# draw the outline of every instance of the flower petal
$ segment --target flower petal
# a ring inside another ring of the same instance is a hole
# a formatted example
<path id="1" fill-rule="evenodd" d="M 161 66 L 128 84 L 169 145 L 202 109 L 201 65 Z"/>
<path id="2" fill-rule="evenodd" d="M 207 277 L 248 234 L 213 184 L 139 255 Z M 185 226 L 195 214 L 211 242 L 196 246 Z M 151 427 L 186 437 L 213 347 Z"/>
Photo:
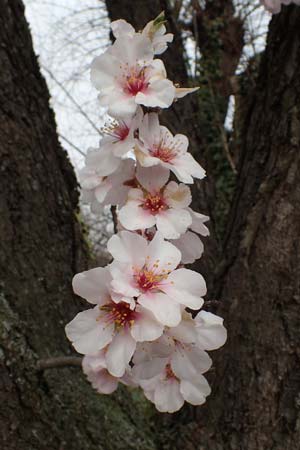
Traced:
<path id="1" fill-rule="evenodd" d="M 167 209 L 169 210 L 162 211 L 156 215 L 156 223 L 158 231 L 162 234 L 164 238 L 169 239 L 176 239 L 180 237 L 180 235 L 184 234 L 192 221 L 191 214 L 190 216 L 189 212 L 183 209 Z"/>
<path id="2" fill-rule="evenodd" d="M 200 298 L 206 294 L 206 284 L 204 278 L 198 273 L 194 271 L 188 269 L 182 268 L 174 271 L 169 275 L 167 283 L 161 287 L 161 290 L 166 293 L 169 297 L 182 304 L 190 308 L 195 309 L 200 309 L 204 302 L 202 298 Z"/>
<path id="3" fill-rule="evenodd" d="M 206 372 L 211 366 L 212 361 L 208 354 L 202 350 L 194 346 L 190 345 L 185 345 L 181 344 L 176 347 L 176 351 L 172 354 L 171 359 L 171 366 L 174 373 L 178 378 L 182 378 L 188 380 L 192 380 L 199 376 L 199 374 Z"/>
<path id="4" fill-rule="evenodd" d="M 204 249 L 203 243 L 199 237 L 193 232 L 187 231 L 185 234 L 181 235 L 179 239 L 172 240 L 173 245 L 174 245 L 180 250 L 182 257 L 181 262 L 184 264 L 191 264 L 202 256 Z"/>
<path id="5" fill-rule="evenodd" d="M 147 240 L 137 234 L 126 231 L 122 231 L 119 233 L 111 237 L 108 242 L 107 247 L 108 250 L 116 261 L 135 265 L 139 267 L 143 266 L 145 262 L 148 247 Z"/>
<path id="6" fill-rule="evenodd" d="M 72 282 L 73 289 L 75 293 L 85 299 L 89 302 L 95 304 L 103 304 L 110 300 L 110 296 L 109 291 L 107 286 L 111 279 L 111 276 L 107 268 L 98 267 L 75 275 Z"/>
<path id="7" fill-rule="evenodd" d="M 179 410 L 183 406 L 184 400 L 180 392 L 179 385 L 179 381 L 171 379 L 166 381 L 158 383 L 155 390 L 154 399 L 155 404 L 157 409 L 161 412 L 166 412 L 173 413 Z"/>
<path id="8" fill-rule="evenodd" d="M 227 331 L 223 324 L 223 319 L 216 315 L 206 311 L 200 311 L 195 319 L 197 336 L 198 336 L 197 343 L 198 347 L 202 349 L 209 350 L 214 350 L 224 345 L 226 341 L 227 337 Z"/>
<path id="9" fill-rule="evenodd" d="M 169 177 L 170 171 L 161 166 L 154 166 L 145 168 L 138 164 L 137 169 L 136 177 L 139 182 L 148 192 L 159 191 L 167 182 Z"/>
<path id="10" fill-rule="evenodd" d="M 79 353 L 86 354 L 93 354 L 100 350 L 110 343 L 112 339 L 114 327 L 112 324 L 108 324 L 98 320 L 100 313 L 98 306 L 97 307 L 78 313 L 73 320 L 66 325 L 65 330 L 67 337 L 72 343 L 74 347 Z"/>
<path id="11" fill-rule="evenodd" d="M 164 240 L 162 234 L 157 231 L 153 239 L 149 244 L 147 254 L 147 258 L 146 262 L 147 266 L 150 270 L 153 269 L 157 273 L 161 274 L 163 270 L 167 271 L 171 271 L 175 269 L 178 265 L 180 263 L 181 257 L 180 251 L 172 244 Z"/>
<path id="12" fill-rule="evenodd" d="M 185 380 L 181 380 L 180 385 L 180 391 L 182 395 L 185 400 L 193 405 L 200 405 L 206 402 L 206 398 L 211 392 L 210 387 L 206 379 L 202 375 L 198 375 L 196 380 L 194 381 Z"/>
<path id="13" fill-rule="evenodd" d="M 140 92 L 136 95 L 135 99 L 137 104 L 140 104 L 149 107 L 153 107 L 168 108 L 172 103 L 174 99 L 175 93 L 175 88 L 173 84 L 170 80 L 166 79 L 158 79 L 151 83 L 148 88 L 145 92 Z"/>
<path id="14" fill-rule="evenodd" d="M 157 321 L 151 312 L 143 308 L 138 306 L 136 309 L 137 314 L 137 318 L 134 323 L 131 327 L 131 334 L 134 339 L 138 342 L 151 341 L 155 340 L 161 336 L 163 332 L 164 327 L 161 323 L 157 322 Z"/>
<path id="15" fill-rule="evenodd" d="M 106 356 L 106 362 L 108 371 L 114 376 L 119 377 L 123 376 L 128 365 L 132 357 L 136 347 L 136 342 L 131 335 L 127 330 L 123 329 L 115 335 L 107 351 Z"/>
<path id="16" fill-rule="evenodd" d="M 136 230 L 140 230 L 150 228 L 155 225 L 155 217 L 146 210 L 141 207 L 138 202 L 129 201 L 126 205 L 121 208 L 118 214 L 119 220 L 123 227 L 131 231 Z"/>
<path id="17" fill-rule="evenodd" d="M 174 301 L 169 297 L 163 293 L 152 293 L 150 294 L 145 294 L 141 295 L 138 299 L 138 303 L 148 310 L 152 312 L 155 317 L 161 324 L 172 327 L 178 325 L 181 319 L 181 312 L 179 304 Z"/>

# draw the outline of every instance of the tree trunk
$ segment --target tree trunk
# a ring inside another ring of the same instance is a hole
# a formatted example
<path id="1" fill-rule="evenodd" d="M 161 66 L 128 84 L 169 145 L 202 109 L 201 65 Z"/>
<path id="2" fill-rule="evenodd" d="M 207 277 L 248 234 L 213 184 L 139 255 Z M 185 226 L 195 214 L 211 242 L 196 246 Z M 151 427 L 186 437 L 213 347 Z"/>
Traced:
<path id="1" fill-rule="evenodd" d="M 221 253 L 214 272 L 210 274 L 210 297 L 223 300 L 217 312 L 224 316 L 229 334 L 228 344 L 214 355 L 215 366 L 210 375 L 213 391 L 205 406 L 197 408 L 187 407 L 174 416 L 159 415 L 156 420 L 159 438 L 159 448 L 167 449 L 228 450 L 300 450 L 300 392 L 299 353 L 300 293 L 299 284 L 300 262 L 299 256 L 300 208 L 299 156 L 300 136 L 300 7 L 284 7 L 282 13 L 272 19 L 267 46 L 260 68 L 258 80 L 246 114 L 241 139 L 238 172 L 235 191 Z M 163 2 L 157 2 L 157 10 L 152 11 L 141 1 L 134 5 L 128 1 L 106 0 L 111 19 L 126 18 L 140 27 L 158 13 Z M 182 123 L 176 130 L 186 133 L 190 130 Z M 175 72 L 170 74 L 170 78 L 174 79 Z"/>
<path id="2" fill-rule="evenodd" d="M 80 303 L 72 294 L 71 283 L 72 275 L 86 267 L 87 253 L 78 218 L 77 202 L 78 198 L 77 185 L 74 173 L 66 154 L 58 143 L 53 114 L 49 106 L 49 96 L 45 82 L 41 76 L 24 16 L 23 6 L 20 0 L 0 0 L 0 171 L 1 175 L 0 216 L 1 243 L 0 254 L 0 389 L 1 393 L 0 412 L 0 449 L 5 450 L 126 450 L 130 449 L 151 450 L 155 448 L 145 414 L 145 408 L 136 393 L 133 400 L 130 393 L 121 391 L 112 397 L 97 396 L 78 368 L 65 368 L 37 371 L 37 359 L 70 354 L 70 348 L 64 334 L 64 326 L 79 311 Z M 133 417 L 130 413 L 128 405 L 138 413 Z"/>

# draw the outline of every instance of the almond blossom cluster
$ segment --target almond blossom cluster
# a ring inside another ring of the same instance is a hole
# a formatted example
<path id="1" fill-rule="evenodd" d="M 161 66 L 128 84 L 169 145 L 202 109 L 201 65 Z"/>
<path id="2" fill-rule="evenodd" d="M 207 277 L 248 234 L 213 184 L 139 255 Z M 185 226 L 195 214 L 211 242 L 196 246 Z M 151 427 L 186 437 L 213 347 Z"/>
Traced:
<path id="1" fill-rule="evenodd" d="M 205 177 L 205 171 L 188 151 L 188 138 L 181 134 L 173 134 L 159 122 L 159 111 L 170 107 L 174 101 L 197 89 L 178 88 L 167 76 L 163 62 L 155 56 L 163 53 L 173 38 L 173 34 L 167 34 L 162 14 L 138 33 L 123 19 L 111 24 L 115 40 L 108 50 L 93 61 L 91 71 L 91 81 L 99 91 L 99 102 L 106 107 L 112 119 L 106 127 L 99 148 L 89 150 L 80 177 L 84 201 L 90 204 L 92 212 L 98 213 L 106 205 L 116 205 L 119 232 L 110 238 L 107 248 L 114 260 L 107 266 L 95 268 L 75 275 L 73 282 L 73 291 L 93 306 L 78 314 L 66 327 L 66 334 L 76 350 L 83 355 L 83 370 L 91 384 L 101 394 L 111 394 L 120 383 L 142 388 L 147 398 L 162 412 L 176 412 L 186 401 L 194 405 L 202 405 L 210 393 L 210 387 L 203 374 L 211 368 L 212 361 L 207 352 L 218 348 L 226 342 L 226 330 L 223 325 L 223 319 L 202 309 L 207 284 L 201 274 L 184 267 L 202 256 L 203 246 L 200 236 L 207 236 L 209 232 L 205 224 L 209 218 L 191 209 L 191 191 L 188 185 Z"/>
<path id="2" fill-rule="evenodd" d="M 300 0 L 260 0 L 260 1 L 262 4 L 270 13 L 275 14 L 279 13 L 281 10 L 281 6 L 284 5 L 288 5 L 293 4 L 300 5 Z"/>

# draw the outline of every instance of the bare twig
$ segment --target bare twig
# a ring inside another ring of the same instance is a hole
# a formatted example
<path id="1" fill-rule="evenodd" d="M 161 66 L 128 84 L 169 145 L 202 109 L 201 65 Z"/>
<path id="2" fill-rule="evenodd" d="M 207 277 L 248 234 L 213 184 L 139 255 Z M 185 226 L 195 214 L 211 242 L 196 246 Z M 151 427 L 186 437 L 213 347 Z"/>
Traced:
<path id="1" fill-rule="evenodd" d="M 83 156 L 85 156 L 87 155 L 74 144 L 64 136 L 60 133 L 59 132 L 59 137 L 66 142 L 75 150 Z"/>
<path id="2" fill-rule="evenodd" d="M 99 134 L 101 134 L 100 131 L 95 124 L 86 113 L 79 104 L 68 91 L 64 86 L 54 75 L 48 68 L 43 65 L 42 66 L 43 70 L 45 70 L 52 79 L 61 89 L 70 100 L 76 107 L 80 112 L 82 115 Z"/>
<path id="3" fill-rule="evenodd" d="M 80 367 L 82 362 L 82 358 L 80 357 L 69 357 L 63 356 L 61 357 L 55 357 L 46 359 L 42 359 L 37 362 L 37 370 L 41 371 L 43 370 L 55 368 L 72 367 Z"/>

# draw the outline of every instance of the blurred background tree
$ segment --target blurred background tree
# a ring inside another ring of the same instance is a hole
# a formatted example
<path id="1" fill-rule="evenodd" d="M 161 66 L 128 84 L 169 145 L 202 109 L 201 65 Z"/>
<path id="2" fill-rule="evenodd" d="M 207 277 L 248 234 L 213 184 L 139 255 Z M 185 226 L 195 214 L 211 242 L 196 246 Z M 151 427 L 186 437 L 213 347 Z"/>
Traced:
<path id="1" fill-rule="evenodd" d="M 117 449 L 284 450 L 300 448 L 299 406 L 300 398 L 299 353 L 299 247 L 300 199 L 299 178 L 300 114 L 300 7 L 287 7 L 271 20 L 265 51 L 264 46 L 268 15 L 254 1 L 200 0 L 119 0 L 49 3 L 53 12 L 52 23 L 42 15 L 47 2 L 40 0 L 26 0 L 43 73 L 49 84 L 56 113 L 61 144 L 68 149 L 76 170 L 81 166 L 87 147 L 97 145 L 106 115 L 96 105 L 96 94 L 88 85 L 88 68 L 90 60 L 108 45 L 109 20 L 126 19 L 138 29 L 165 10 L 169 30 L 175 34 L 174 43 L 164 56 L 169 78 L 185 86 L 200 85 L 199 93 L 180 101 L 163 120 L 169 129 L 189 135 L 192 153 L 207 168 L 208 178 L 194 185 L 195 208 L 211 216 L 211 236 L 205 243 L 206 253 L 196 268 L 204 273 L 209 285 L 208 302 L 207 308 L 224 316 L 229 335 L 228 344 L 214 356 L 215 364 L 208 377 L 214 391 L 204 407 L 187 406 L 175 415 L 160 415 L 136 392 L 119 391 L 109 398 L 95 395 L 78 368 L 51 369 L 43 372 L 36 370 L 37 359 L 71 353 L 62 329 L 80 306 L 71 294 L 72 274 L 96 263 L 90 253 L 103 260 L 103 248 L 112 228 L 108 211 L 101 219 L 91 216 L 84 208 L 79 215 L 76 180 L 68 158 L 58 141 L 47 88 L 40 74 L 20 0 L 0 1 L 0 86 L 1 220 L 1 360 L 1 444 L 4 449 Z M 43 28 L 49 22 L 48 39 L 35 27 L 39 20 Z M 82 224 L 82 216 L 91 231 L 88 245 Z"/>

